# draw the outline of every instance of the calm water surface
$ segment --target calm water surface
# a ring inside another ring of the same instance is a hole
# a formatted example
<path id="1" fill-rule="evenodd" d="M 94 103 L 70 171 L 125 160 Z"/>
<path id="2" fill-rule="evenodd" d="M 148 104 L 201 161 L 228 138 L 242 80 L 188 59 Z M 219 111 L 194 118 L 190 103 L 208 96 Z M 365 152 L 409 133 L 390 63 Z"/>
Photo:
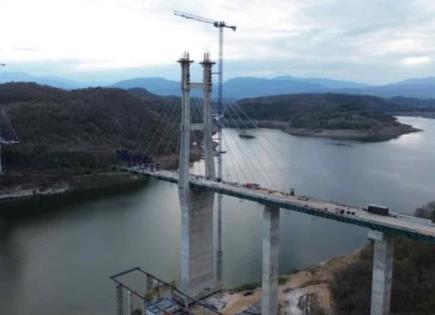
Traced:
<path id="1" fill-rule="evenodd" d="M 180 219 L 176 185 L 150 180 L 142 186 L 120 192 L 85 198 L 81 196 L 63 198 L 54 202 L 42 202 L 22 210 L 39 210 L 26 218 L 2 218 L 0 222 L 0 314 L 11 315 L 28 314 L 63 315 L 90 314 L 114 314 L 114 287 L 108 277 L 114 273 L 137 265 L 169 281 L 178 279 Z M 292 187 L 299 193 L 361 206 L 370 203 L 384 204 L 397 211 L 411 213 L 414 208 L 435 198 L 435 120 L 419 118 L 401 117 L 402 121 L 425 131 L 386 142 L 365 144 L 317 138 L 295 137 L 276 130 L 261 129 L 254 131 L 255 139 L 241 140 L 235 130 L 226 130 L 226 177 L 231 180 L 255 181 L 266 186 L 287 190 Z M 317 263 L 328 258 L 354 250 L 366 242 L 367 230 L 283 210 L 280 224 L 281 250 L 280 265 L 282 273 Z M 261 225 L 262 207 L 250 202 L 224 197 L 224 281 L 226 288 L 261 279 Z M 203 166 L 199 162 L 193 166 L 193 171 L 199 172 Z"/>

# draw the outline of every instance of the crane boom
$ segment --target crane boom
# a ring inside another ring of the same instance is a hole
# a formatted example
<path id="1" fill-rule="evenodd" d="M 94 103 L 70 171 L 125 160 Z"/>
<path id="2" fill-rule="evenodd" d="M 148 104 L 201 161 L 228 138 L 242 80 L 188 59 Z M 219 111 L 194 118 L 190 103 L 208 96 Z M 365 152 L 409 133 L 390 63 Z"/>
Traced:
<path id="1" fill-rule="evenodd" d="M 190 19 L 198 21 L 205 23 L 211 24 L 216 27 L 221 28 L 223 27 L 233 29 L 231 30 L 236 31 L 237 26 L 231 25 L 227 25 L 225 22 L 221 21 L 214 20 L 207 18 L 195 15 L 182 11 L 174 11 L 174 15 L 182 17 L 188 19 Z"/>
<path id="2" fill-rule="evenodd" d="M 234 25 L 228 25 L 223 21 L 219 21 L 213 20 L 181 11 L 174 11 L 174 15 L 188 19 L 194 20 L 212 25 L 219 29 L 219 63 L 218 61 L 219 71 L 213 74 L 219 74 L 218 81 L 218 103 L 216 117 L 217 128 L 218 142 L 217 152 L 219 152 L 217 159 L 218 161 L 217 179 L 218 181 L 222 180 L 222 170 L 223 166 L 222 162 L 223 142 L 223 138 L 221 117 L 223 117 L 223 105 L 222 101 L 223 97 L 223 38 L 224 28 L 229 28 L 236 32 L 237 27 Z M 222 234 L 222 194 L 218 194 L 217 219 L 218 220 L 217 227 L 217 267 L 216 269 L 219 286 L 222 286 L 223 272 L 223 267 Z"/>

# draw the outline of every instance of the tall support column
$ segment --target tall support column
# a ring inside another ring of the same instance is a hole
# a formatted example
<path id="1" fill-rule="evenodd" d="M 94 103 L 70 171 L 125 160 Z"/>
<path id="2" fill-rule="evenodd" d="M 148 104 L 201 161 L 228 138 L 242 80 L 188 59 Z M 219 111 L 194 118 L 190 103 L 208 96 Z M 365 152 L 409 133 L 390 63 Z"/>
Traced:
<path id="1" fill-rule="evenodd" d="M 370 315 L 388 315 L 390 311 L 391 288 L 392 284 L 393 258 L 394 249 L 393 238 L 390 236 L 378 231 L 370 230 L 368 234 L 369 239 L 374 240 L 373 259 L 373 271 L 372 280 L 371 303 L 371 308 Z"/>
<path id="2" fill-rule="evenodd" d="M 131 291 L 127 291 L 127 315 L 131 315 L 133 311 L 132 297 L 132 293 Z"/>
<path id="3" fill-rule="evenodd" d="M 213 234 L 213 208 L 214 194 L 206 190 L 191 189 L 189 181 L 190 134 L 191 130 L 190 103 L 190 65 L 192 62 L 187 54 L 179 61 L 182 68 L 182 89 L 183 93 L 182 102 L 181 139 L 179 173 L 179 181 L 178 185 L 181 213 L 181 286 L 184 291 L 190 295 L 197 297 L 207 294 L 215 287 L 214 267 Z"/>
<path id="4" fill-rule="evenodd" d="M 263 276 L 262 277 L 262 300 L 261 305 L 262 311 L 262 315 L 278 315 L 278 289 L 279 267 L 279 219 L 280 209 L 275 207 L 265 206 L 263 218 L 263 228 L 262 269 Z"/>
<path id="5" fill-rule="evenodd" d="M 183 57 L 178 61 L 181 66 L 182 75 L 181 80 L 182 97 L 181 120 L 181 132 L 180 151 L 179 172 L 180 176 L 178 185 L 180 191 L 186 194 L 189 190 L 189 169 L 190 147 L 191 118 L 190 103 L 190 65 L 193 61 L 189 59 L 189 54 L 185 53 Z"/>
<path id="6" fill-rule="evenodd" d="M 1 145 L 0 143 L 0 174 L 4 173 L 3 172 L 2 158 Z"/>
<path id="7" fill-rule="evenodd" d="M 204 125 L 203 136 L 205 156 L 205 176 L 210 179 L 215 180 L 216 176 L 215 175 L 214 152 L 212 136 L 213 132 L 212 131 L 212 113 L 210 101 L 210 98 L 212 90 L 212 67 L 214 63 L 210 61 L 208 53 L 204 54 L 204 61 L 201 63 L 203 67 L 203 119 Z"/>
<path id="8" fill-rule="evenodd" d="M 119 315 L 124 315 L 124 290 L 122 285 L 118 284 L 116 287 L 116 314 Z"/>

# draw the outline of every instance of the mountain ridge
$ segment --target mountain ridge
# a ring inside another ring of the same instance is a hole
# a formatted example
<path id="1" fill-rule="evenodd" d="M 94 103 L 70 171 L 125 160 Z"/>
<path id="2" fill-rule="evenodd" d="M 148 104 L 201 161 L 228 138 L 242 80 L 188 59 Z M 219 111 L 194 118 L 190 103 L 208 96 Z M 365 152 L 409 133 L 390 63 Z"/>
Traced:
<path id="1" fill-rule="evenodd" d="M 306 93 L 335 93 L 365 95 L 371 95 L 390 98 L 395 97 L 409 97 L 423 99 L 435 99 L 435 77 L 411 78 L 382 85 L 370 85 L 352 81 L 310 77 L 304 78 L 287 75 L 270 78 L 252 77 L 253 76 L 236 77 L 226 80 L 223 87 L 225 98 L 241 98 Z M 180 82 L 176 80 L 171 80 L 161 77 L 136 77 L 101 86 L 116 87 L 124 89 L 143 88 L 154 94 L 166 96 L 171 95 L 180 95 Z M 36 76 L 21 72 L 0 72 L 0 83 L 13 82 L 34 82 L 43 85 L 47 85 L 68 90 L 98 86 L 100 85 L 66 79 L 61 77 L 49 76 Z M 199 96 L 199 91 L 192 91 L 192 96 Z M 217 96 L 215 90 L 213 97 Z"/>

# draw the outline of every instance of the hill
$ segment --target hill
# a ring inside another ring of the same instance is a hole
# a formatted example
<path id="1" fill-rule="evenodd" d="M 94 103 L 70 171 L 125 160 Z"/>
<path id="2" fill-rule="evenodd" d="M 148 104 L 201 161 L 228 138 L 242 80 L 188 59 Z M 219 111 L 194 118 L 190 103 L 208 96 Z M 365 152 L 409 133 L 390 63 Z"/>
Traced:
<path id="1" fill-rule="evenodd" d="M 304 82 L 309 83 L 318 84 L 325 88 L 335 89 L 354 88 L 359 88 L 366 87 L 369 85 L 350 81 L 336 80 L 324 78 L 300 78 L 288 75 L 285 76 L 283 76 L 275 77 L 274 80 L 282 80 L 298 82 Z"/>
<path id="2" fill-rule="evenodd" d="M 414 315 L 435 314 L 435 301 L 431 297 L 435 292 L 435 252 L 432 244 L 407 238 L 397 237 L 395 241 L 393 274 L 391 302 L 391 315 L 416 314 Z M 373 262 L 372 257 L 373 249 L 372 245 L 367 245 L 356 260 L 334 275 L 331 289 L 336 308 L 334 314 L 340 315 L 351 314 L 360 315 L 369 314 L 372 267 Z M 435 203 L 433 202 L 416 211 L 417 214 L 428 219 L 435 210 Z"/>
<path id="3" fill-rule="evenodd" d="M 162 78 L 154 77 L 148 78 L 137 78 L 125 80 L 113 84 L 113 88 L 114 87 L 125 89 L 143 88 L 152 93 L 160 95 L 180 95 L 181 93 L 180 87 L 180 83 L 176 81 L 173 81 Z"/>
<path id="4" fill-rule="evenodd" d="M 31 83 L 35 83 L 43 85 L 47 85 L 53 87 L 65 89 L 74 89 L 83 87 L 88 86 L 88 84 L 82 83 L 67 79 L 53 76 L 36 76 L 25 73 L 19 72 L 0 72 L 0 83 L 26 82 Z"/>
<path id="5" fill-rule="evenodd" d="M 137 96 L 124 90 L 111 88 L 93 88 L 69 91 L 28 83 L 0 84 L 0 99 L 20 139 L 20 144 L 4 147 L 3 161 L 7 166 L 8 174 L 0 176 L 0 189 L 24 184 L 28 186 L 49 186 L 59 183 L 67 186 L 81 178 L 92 180 L 110 171 L 110 166 L 116 162 L 115 151 L 121 149 L 136 151 L 139 145 L 160 137 L 168 128 L 172 128 L 171 123 L 162 121 L 157 109 L 167 100 L 156 96 L 152 98 Z M 168 151 L 174 150 L 177 142 L 176 134 L 167 142 Z"/>
<path id="6" fill-rule="evenodd" d="M 385 99 L 377 97 L 326 93 L 328 94 L 305 94 L 283 95 L 245 99 L 239 101 L 238 106 L 252 119 L 258 121 L 260 126 L 267 127 L 279 127 L 294 135 L 327 137 L 338 139 L 348 139 L 364 141 L 381 141 L 390 139 L 406 133 L 417 131 L 413 127 L 399 123 L 390 113 L 398 109 L 399 105 Z"/>
<path id="7" fill-rule="evenodd" d="M 223 86 L 225 98 L 243 98 L 286 94 L 317 93 L 328 93 L 362 95 L 370 95 L 389 98 L 398 96 L 410 98 L 425 99 L 435 98 L 435 78 L 410 79 L 394 83 L 377 86 L 348 81 L 333 80 L 324 78 L 301 78 L 290 76 L 282 76 L 271 79 L 251 77 L 238 77 L 227 80 Z M 180 82 L 168 80 L 161 78 L 136 78 L 115 83 L 114 87 L 128 89 L 137 87 L 144 88 L 155 94 L 164 95 L 180 95 Z M 216 97 L 216 90 L 213 95 Z"/>
<path id="8" fill-rule="evenodd" d="M 366 94 L 378 96 L 383 97 L 392 97 L 399 96 L 411 98 L 419 98 L 424 99 L 435 98 L 435 78 L 429 76 L 428 78 L 410 79 L 405 80 L 394 83 L 389 84 L 380 86 L 370 86 L 361 88 L 341 89 L 336 92 L 340 92 L 352 94 Z"/>
<path id="9" fill-rule="evenodd" d="M 421 78 L 412 78 L 401 81 L 383 85 L 370 85 L 356 82 L 341 80 L 336 80 L 325 78 L 304 78 L 286 75 L 273 78 L 243 77 L 235 77 L 224 82 L 224 96 L 227 98 L 243 98 L 285 94 L 316 93 L 335 93 L 365 95 L 371 95 L 389 98 L 398 96 L 411 98 L 426 99 L 435 98 L 435 77 Z M 0 75 L 0 83 L 19 82 L 30 82 L 65 89 L 71 89 L 82 88 L 102 85 L 94 83 L 75 81 L 60 77 L 50 76 L 36 76 L 25 73 L 17 72 L 2 72 Z M 159 77 L 140 77 L 119 81 L 110 86 L 123 89 L 140 88 L 144 88 L 152 93 L 160 95 L 181 95 L 179 81 L 169 80 Z M 198 92 L 192 91 L 192 95 L 198 96 Z M 214 91 L 214 97 L 218 96 Z"/>

